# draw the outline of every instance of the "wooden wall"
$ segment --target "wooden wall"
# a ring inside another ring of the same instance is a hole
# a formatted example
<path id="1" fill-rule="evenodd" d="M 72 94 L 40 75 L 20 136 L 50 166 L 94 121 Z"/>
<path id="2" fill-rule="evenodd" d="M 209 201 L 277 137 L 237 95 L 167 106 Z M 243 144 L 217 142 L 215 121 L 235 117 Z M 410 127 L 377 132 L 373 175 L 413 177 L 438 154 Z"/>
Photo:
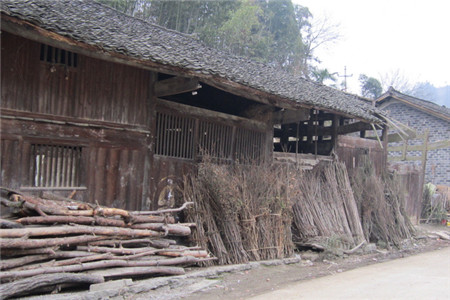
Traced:
<path id="1" fill-rule="evenodd" d="M 366 159 L 369 158 L 375 168 L 377 174 L 379 174 L 386 169 L 386 151 L 382 149 L 380 143 L 376 140 L 340 135 L 337 140 L 336 153 L 340 160 L 344 162 L 350 175 L 351 175 L 356 168 Z"/>
<path id="2" fill-rule="evenodd" d="M 35 194 L 47 188 L 30 186 L 30 148 L 32 144 L 69 145 L 82 147 L 81 169 L 82 175 L 81 186 L 76 188 L 76 198 L 95 203 L 135 210 L 141 209 L 143 199 L 148 193 L 148 183 L 144 182 L 144 167 L 148 159 L 151 134 L 149 129 L 152 121 L 152 112 L 149 107 L 155 74 L 149 71 L 99 60 L 79 55 L 76 67 L 46 62 L 40 59 L 41 44 L 2 31 L 1 38 L 1 109 L 1 185 Z M 60 195 L 67 196 L 74 187 L 49 189 Z"/>
<path id="3" fill-rule="evenodd" d="M 14 109 L 24 111 L 94 120 L 106 121 L 125 124 L 146 125 L 149 117 L 146 107 L 146 100 L 150 95 L 151 72 L 123 65 L 102 61 L 79 55 L 77 67 L 69 67 L 59 64 L 51 64 L 40 60 L 41 44 L 5 32 L 1 32 L 1 50 L 1 86 L 2 108 Z"/>

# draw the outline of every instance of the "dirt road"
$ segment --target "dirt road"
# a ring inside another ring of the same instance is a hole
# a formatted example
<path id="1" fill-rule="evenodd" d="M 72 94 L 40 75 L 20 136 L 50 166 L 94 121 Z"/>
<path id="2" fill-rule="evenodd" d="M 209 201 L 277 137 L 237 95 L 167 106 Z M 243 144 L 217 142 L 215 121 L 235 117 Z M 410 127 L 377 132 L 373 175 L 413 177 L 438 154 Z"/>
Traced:
<path id="1" fill-rule="evenodd" d="M 250 298 L 254 300 L 267 299 L 364 299 L 450 299 L 450 247 L 443 249 L 378 264 L 371 265 L 341 273 L 316 279 L 301 282 L 289 285 L 281 289 Z"/>

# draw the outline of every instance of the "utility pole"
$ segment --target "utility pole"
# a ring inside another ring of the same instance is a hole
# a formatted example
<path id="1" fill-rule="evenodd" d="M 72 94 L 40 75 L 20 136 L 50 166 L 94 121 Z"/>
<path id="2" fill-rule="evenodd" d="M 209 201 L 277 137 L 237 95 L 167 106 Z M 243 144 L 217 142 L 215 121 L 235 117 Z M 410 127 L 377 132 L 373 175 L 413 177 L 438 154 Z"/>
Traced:
<path id="1" fill-rule="evenodd" d="M 342 91 L 346 92 L 347 90 L 347 79 L 348 77 L 352 77 L 353 75 L 354 74 L 348 75 L 347 74 L 346 66 L 344 66 L 344 75 L 339 75 L 339 74 L 338 72 L 338 77 L 344 78 L 344 90 Z"/>

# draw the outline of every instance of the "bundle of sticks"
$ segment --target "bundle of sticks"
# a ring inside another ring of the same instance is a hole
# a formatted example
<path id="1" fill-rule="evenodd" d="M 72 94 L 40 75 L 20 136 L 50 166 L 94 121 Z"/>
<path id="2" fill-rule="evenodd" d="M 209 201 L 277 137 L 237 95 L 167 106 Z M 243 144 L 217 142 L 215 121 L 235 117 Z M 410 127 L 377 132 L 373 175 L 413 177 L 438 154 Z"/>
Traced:
<path id="1" fill-rule="evenodd" d="M 0 246 L 1 252 L 0 271 L 0 299 L 32 292 L 32 288 L 45 292 L 49 285 L 53 290 L 56 284 L 73 285 L 98 283 L 107 280 L 128 277 L 145 277 L 161 275 L 180 275 L 185 273 L 184 267 L 213 259 L 207 252 L 198 247 L 189 247 L 178 244 L 176 240 L 191 234 L 191 228 L 196 224 L 176 223 L 172 213 L 181 211 L 191 203 L 187 202 L 178 208 L 155 211 L 143 211 L 133 212 L 121 209 L 104 207 L 77 201 L 45 193 L 38 197 L 26 195 L 2 188 L 1 204 L 12 209 L 11 216 L 7 219 L 0 219 Z"/>

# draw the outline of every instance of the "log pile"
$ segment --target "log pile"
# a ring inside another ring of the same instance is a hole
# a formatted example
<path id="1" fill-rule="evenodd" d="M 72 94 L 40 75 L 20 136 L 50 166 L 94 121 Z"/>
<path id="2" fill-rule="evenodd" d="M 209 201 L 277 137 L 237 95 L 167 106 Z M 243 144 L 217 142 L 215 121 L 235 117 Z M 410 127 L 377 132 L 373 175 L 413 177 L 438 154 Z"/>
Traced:
<path id="1" fill-rule="evenodd" d="M 44 193 L 41 197 L 33 197 L 2 188 L 1 204 L 11 209 L 13 214 L 7 219 L 0 219 L 0 246 L 1 252 L 0 271 L 0 299 L 25 294 L 32 291 L 31 287 L 38 289 L 40 293 L 48 290 L 44 286 L 84 284 L 98 283 L 107 280 L 128 277 L 145 277 L 163 275 L 181 275 L 185 272 L 183 267 L 214 259 L 209 257 L 208 253 L 199 247 L 189 247 L 178 244 L 176 240 L 190 235 L 193 224 L 176 223 L 172 214 L 187 207 L 191 203 L 186 203 L 180 208 L 161 211 L 150 211 L 132 212 L 125 210 L 94 205 Z"/>

